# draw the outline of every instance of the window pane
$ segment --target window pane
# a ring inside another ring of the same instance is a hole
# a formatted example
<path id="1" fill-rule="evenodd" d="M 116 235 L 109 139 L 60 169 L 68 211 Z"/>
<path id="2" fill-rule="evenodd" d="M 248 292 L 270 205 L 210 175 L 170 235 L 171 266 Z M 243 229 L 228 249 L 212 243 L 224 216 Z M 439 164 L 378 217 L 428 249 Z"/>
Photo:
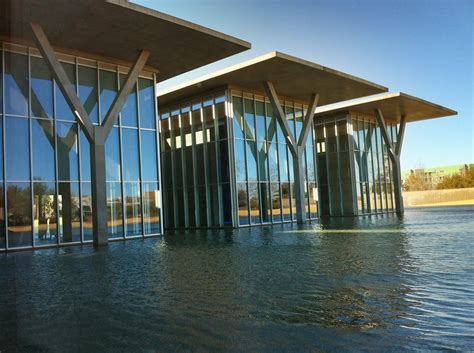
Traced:
<path id="1" fill-rule="evenodd" d="M 93 230 L 92 225 L 93 227 L 92 210 L 92 200 L 91 183 L 87 182 L 82 184 L 82 217 L 84 237 L 84 241 L 89 241 L 93 239 Z"/>
<path id="2" fill-rule="evenodd" d="M 271 181 L 274 181 L 279 182 L 278 163 L 277 144 L 275 143 L 269 143 L 268 145 L 269 171 L 269 177 Z"/>
<path id="3" fill-rule="evenodd" d="M 126 147 L 122 149 L 123 157 L 123 176 L 125 181 L 138 181 L 140 177 L 139 159 L 138 146 L 138 130 L 132 129 L 127 129 L 123 128 L 122 131 L 122 144 Z"/>
<path id="4" fill-rule="evenodd" d="M 79 180 L 78 169 L 78 154 L 77 131 L 77 124 L 61 122 L 57 122 L 56 126 L 57 132 L 57 147 L 58 169 L 58 176 L 59 180 Z"/>
<path id="5" fill-rule="evenodd" d="M 110 134 L 107 139 L 105 147 L 106 159 L 106 181 L 120 181 L 120 160 L 119 141 L 119 137 L 118 128 L 113 128 Z M 127 148 L 134 148 L 131 146 L 127 146 Z"/>
<path id="6" fill-rule="evenodd" d="M 27 56 L 18 54 L 5 52 L 5 75 L 4 79 L 5 89 L 5 112 L 9 114 L 28 116 L 28 62 Z"/>
<path id="7" fill-rule="evenodd" d="M 3 60 L 0 60 L 0 114 L 3 113 Z M 1 50 L 0 51 L 0 58 L 3 58 L 3 54 Z"/>
<path id="8" fill-rule="evenodd" d="M 262 140 L 262 141 L 266 139 L 266 131 L 267 127 L 266 126 L 265 107 L 264 102 L 258 101 L 255 102 L 256 108 L 256 128 L 257 140 Z"/>
<path id="9" fill-rule="evenodd" d="M 237 183 L 238 204 L 239 224 L 242 225 L 249 224 L 248 204 L 247 185 L 246 183 Z"/>
<path id="10" fill-rule="evenodd" d="M 30 180 L 29 147 L 29 134 L 28 121 L 27 119 L 7 117 L 6 120 L 6 154 L 7 158 L 6 163 L 6 176 L 7 180 Z"/>
<path id="11" fill-rule="evenodd" d="M 80 242 L 81 238 L 80 209 L 79 183 L 74 183 L 60 182 L 58 185 L 58 203 L 60 222 L 59 221 L 60 229 L 59 233 L 60 235 L 60 242 Z"/>
<path id="12" fill-rule="evenodd" d="M 220 176 L 220 181 L 223 182 L 229 182 L 230 176 L 229 172 L 230 164 L 229 166 L 228 144 L 228 140 L 223 140 L 219 142 L 218 143 L 219 150 L 220 172 L 219 170 Z"/>
<path id="13" fill-rule="evenodd" d="M 243 140 L 235 140 L 234 148 L 235 150 L 235 162 L 236 180 L 239 181 L 244 181 L 247 179 L 246 174 L 245 151 L 245 141 Z"/>
<path id="14" fill-rule="evenodd" d="M 37 117 L 52 118 L 53 114 L 53 83 L 51 75 L 47 66 L 43 59 L 31 57 L 31 106 L 32 116 Z"/>
<path id="15" fill-rule="evenodd" d="M 129 236 L 142 235 L 141 214 L 141 209 L 140 190 L 139 183 L 134 182 L 132 183 L 124 183 L 124 187 L 125 193 L 124 197 L 126 210 L 126 235 Z"/>
<path id="16" fill-rule="evenodd" d="M 197 188 L 197 193 L 196 195 L 198 202 L 199 221 L 200 220 L 199 226 L 203 227 L 207 227 L 208 226 L 207 217 L 207 201 L 206 203 L 207 195 L 206 188 L 203 186 Z"/>
<path id="17" fill-rule="evenodd" d="M 268 167 L 267 160 L 268 156 L 267 151 L 267 144 L 263 141 L 259 141 L 258 143 L 257 141 L 258 155 L 258 163 L 259 181 L 267 181 L 269 180 L 268 173 Z"/>
<path id="18" fill-rule="evenodd" d="M 261 223 L 260 218 L 260 209 L 259 205 L 258 188 L 258 184 L 256 183 L 249 183 L 248 186 L 249 197 L 250 209 L 251 222 L 252 224 L 256 224 Z"/>
<path id="19" fill-rule="evenodd" d="M 244 138 L 243 119 L 243 115 L 242 98 L 238 97 L 232 97 L 233 112 L 234 130 L 234 138 Z"/>
<path id="20" fill-rule="evenodd" d="M 81 180 L 84 181 L 89 181 L 91 180 L 91 176 L 90 151 L 90 144 L 81 128 L 80 133 L 80 149 L 81 171 Z"/>
<path id="21" fill-rule="evenodd" d="M 30 183 L 7 183 L 7 200 L 8 208 L 7 212 L 8 218 L 8 241 L 9 247 L 13 247 L 32 246 L 32 227 L 31 194 Z"/>
<path id="22" fill-rule="evenodd" d="M 225 102 L 220 102 L 222 103 L 217 103 L 215 106 L 215 113 L 217 121 L 218 127 L 218 138 L 221 139 L 226 139 L 227 137 L 227 119 L 225 111 Z"/>
<path id="23" fill-rule="evenodd" d="M 137 96 L 136 85 L 134 85 L 126 100 L 121 112 L 121 121 L 122 125 L 129 126 L 137 127 Z M 120 81 L 121 87 L 125 83 L 126 75 L 120 73 Z"/>
<path id="24" fill-rule="evenodd" d="M 66 101 L 61 91 L 57 85 L 55 85 L 56 107 L 56 118 L 62 120 L 75 121 L 76 117 Z M 76 86 L 76 72 L 75 65 L 66 63 L 61 63 L 62 66 L 68 78 L 72 85 Z"/>
<path id="25" fill-rule="evenodd" d="M 50 245 L 56 244 L 58 240 L 57 237 L 57 231 L 55 189 L 55 183 L 49 183 L 35 182 L 33 183 L 34 199 L 33 212 L 34 216 L 33 231 L 35 242 L 35 246 Z"/>
<path id="26" fill-rule="evenodd" d="M 32 119 L 32 143 L 33 165 L 33 180 L 40 180 L 51 181 L 55 180 L 54 142 L 53 124 L 50 120 L 38 119 Z"/>
<path id="27" fill-rule="evenodd" d="M 279 142 L 278 147 L 278 152 L 280 172 L 280 179 L 283 183 L 283 181 L 288 181 L 289 175 L 288 170 L 288 166 L 287 151 L 286 144 L 280 144 Z"/>
<path id="28" fill-rule="evenodd" d="M 277 138 L 277 126 L 278 124 L 276 118 L 274 117 L 272 105 L 270 103 L 266 103 L 267 125 L 267 140 L 271 141 L 276 142 Z"/>
<path id="29" fill-rule="evenodd" d="M 97 76 L 97 69 L 81 66 L 78 67 L 79 81 L 79 96 L 82 103 L 90 118 L 93 123 L 99 123 L 98 106 L 98 99 Z"/>
<path id="30" fill-rule="evenodd" d="M 196 212 L 195 203 L 194 192 L 194 188 L 190 187 L 191 188 L 187 188 L 187 201 L 188 213 L 189 227 L 196 227 Z"/>
<path id="31" fill-rule="evenodd" d="M 123 231 L 122 227 L 123 223 L 122 214 L 122 200 L 121 183 L 113 182 L 107 182 L 107 201 L 108 223 L 108 234 L 109 238 L 123 237 Z"/>
<path id="32" fill-rule="evenodd" d="M 117 94 L 117 73 L 109 71 L 103 70 L 99 70 L 100 84 L 100 93 L 101 115 L 101 121 L 104 120 Z M 118 120 L 117 117 L 113 117 L 115 120 L 114 124 L 118 124 Z"/>
<path id="33" fill-rule="evenodd" d="M 271 216 L 270 211 L 271 207 L 270 196 L 270 187 L 268 183 L 261 183 L 259 184 L 260 188 L 260 199 L 261 213 L 262 221 L 263 223 L 270 222 L 271 222 Z"/>
<path id="34" fill-rule="evenodd" d="M 256 142 L 252 141 L 246 141 L 247 149 L 246 153 L 247 157 L 247 165 L 248 171 L 247 169 L 248 180 L 251 181 L 257 181 L 257 155 Z"/>
<path id="35" fill-rule="evenodd" d="M 1 183 L 0 186 L 0 206 L 1 204 L 0 211 L 0 249 L 4 249 L 6 246 L 6 231 L 5 227 L 6 223 L 5 224 L 5 219 L 4 206 L 3 208 L 4 202 L 4 192 L 3 183 Z"/>
<path id="36" fill-rule="evenodd" d="M 144 231 L 145 234 L 156 234 L 161 233 L 160 224 L 160 211 L 159 194 L 158 183 L 143 183 L 143 209 Z"/>
<path id="37" fill-rule="evenodd" d="M 283 221 L 290 221 L 291 219 L 291 213 L 290 192 L 290 184 L 286 182 L 281 184 L 282 200 L 282 207 Z"/>
<path id="38" fill-rule="evenodd" d="M 272 209 L 273 221 L 276 222 L 281 222 L 281 202 L 279 190 L 280 185 L 277 183 L 272 183 L 271 186 L 271 191 Z"/>
<path id="39" fill-rule="evenodd" d="M 153 81 L 151 80 L 139 78 L 138 82 L 139 88 L 139 96 L 140 118 L 140 123 L 142 128 L 148 128 L 155 129 L 155 117 L 154 98 Z"/>
<path id="40" fill-rule="evenodd" d="M 147 181 L 154 181 L 158 180 L 157 170 L 158 170 L 157 163 L 156 132 L 152 131 L 141 130 L 141 137 L 142 149 L 141 147 L 142 155 L 142 180 Z"/>
<path id="41" fill-rule="evenodd" d="M 223 206 L 224 225 L 232 225 L 232 206 L 231 191 L 229 182 L 224 184 L 222 184 Z"/>
<path id="42" fill-rule="evenodd" d="M 255 140 L 255 119 L 254 100 L 244 99 L 244 126 L 245 136 L 246 138 L 251 140 Z"/>

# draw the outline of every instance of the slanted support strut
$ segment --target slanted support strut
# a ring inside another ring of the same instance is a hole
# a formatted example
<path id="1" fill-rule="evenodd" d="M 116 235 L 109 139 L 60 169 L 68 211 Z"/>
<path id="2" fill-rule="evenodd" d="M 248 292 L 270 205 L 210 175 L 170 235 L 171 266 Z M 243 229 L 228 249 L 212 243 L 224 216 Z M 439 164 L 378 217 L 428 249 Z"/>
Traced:
<path id="1" fill-rule="evenodd" d="M 293 158 L 294 184 L 294 188 L 296 207 L 296 217 L 297 223 L 301 224 L 307 221 L 306 209 L 307 201 L 305 195 L 305 184 L 306 178 L 305 171 L 303 167 L 303 161 L 306 142 L 310 131 L 313 125 L 313 119 L 315 111 L 319 101 L 319 94 L 314 93 L 311 97 L 309 106 L 304 119 L 302 130 L 300 136 L 293 136 L 284 112 L 277 95 L 272 82 L 266 81 L 263 85 L 274 110 L 277 120 L 283 132 L 288 146 Z"/>
<path id="2" fill-rule="evenodd" d="M 404 213 L 404 209 L 401 180 L 401 172 L 400 157 L 403 141 L 406 124 L 406 115 L 401 115 L 399 130 L 398 132 L 396 146 L 393 143 L 390 138 L 382 111 L 379 109 L 375 109 L 374 111 L 378 124 L 380 127 L 383 140 L 388 152 L 390 160 L 392 161 L 392 178 L 394 185 L 394 192 L 396 213 L 400 215 Z"/>
<path id="3" fill-rule="evenodd" d="M 85 108 L 76 93 L 75 86 L 70 82 L 51 45 L 42 27 L 37 23 L 30 24 L 38 48 L 41 53 L 59 88 L 63 94 L 70 108 L 75 114 L 76 120 L 83 130 L 90 144 L 91 176 L 92 190 L 93 234 L 93 241 L 95 246 L 106 245 L 108 242 L 107 221 L 108 217 L 107 212 L 107 208 L 105 156 L 105 143 L 124 105 L 129 93 L 133 88 L 137 80 L 149 57 L 149 52 L 145 50 L 141 50 L 134 64 L 130 70 L 122 86 L 100 126 L 94 126 Z"/>

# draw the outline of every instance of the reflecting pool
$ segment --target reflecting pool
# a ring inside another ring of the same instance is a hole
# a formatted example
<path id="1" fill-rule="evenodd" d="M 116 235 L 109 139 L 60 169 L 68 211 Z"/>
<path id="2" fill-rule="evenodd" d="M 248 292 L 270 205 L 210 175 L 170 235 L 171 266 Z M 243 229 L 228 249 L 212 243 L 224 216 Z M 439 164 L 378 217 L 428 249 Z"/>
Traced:
<path id="1" fill-rule="evenodd" d="M 474 206 L 460 207 L 408 209 L 401 220 L 395 216 L 333 219 L 302 227 L 289 225 L 222 231 L 205 231 L 171 234 L 156 238 L 111 243 L 109 247 L 97 250 L 89 246 L 5 254 L 0 254 L 0 352 L 180 352 L 199 351 L 251 352 L 436 351 L 469 351 L 474 345 Z"/>

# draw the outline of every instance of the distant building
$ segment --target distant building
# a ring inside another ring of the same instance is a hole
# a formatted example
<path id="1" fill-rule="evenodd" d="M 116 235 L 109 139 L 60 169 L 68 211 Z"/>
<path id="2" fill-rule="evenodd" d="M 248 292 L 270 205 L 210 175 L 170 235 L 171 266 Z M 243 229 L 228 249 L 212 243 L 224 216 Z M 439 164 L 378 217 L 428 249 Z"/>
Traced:
<path id="1" fill-rule="evenodd" d="M 447 177 L 451 176 L 455 174 L 465 175 L 470 169 L 474 168 L 474 164 L 458 164 L 456 165 L 444 166 L 428 168 L 420 168 L 407 170 L 402 173 L 402 179 L 404 183 L 408 177 L 412 174 L 414 174 L 418 176 L 422 176 L 427 186 L 426 189 L 429 190 L 436 189 L 437 185 Z"/>

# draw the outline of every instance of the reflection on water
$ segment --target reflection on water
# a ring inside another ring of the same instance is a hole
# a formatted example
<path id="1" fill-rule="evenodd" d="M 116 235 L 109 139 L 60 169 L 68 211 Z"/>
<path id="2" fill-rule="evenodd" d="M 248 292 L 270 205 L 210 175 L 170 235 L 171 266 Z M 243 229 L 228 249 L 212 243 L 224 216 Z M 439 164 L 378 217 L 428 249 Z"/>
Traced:
<path id="1" fill-rule="evenodd" d="M 302 227 L 292 225 L 221 231 L 206 231 L 170 234 L 160 238 L 113 243 L 106 249 L 96 250 L 91 247 L 59 249 L 1 255 L 0 350 L 25 352 L 208 351 L 377 351 L 470 350 L 474 339 L 474 258 L 473 251 L 474 207 L 408 210 L 402 219 L 392 216 L 353 219 L 347 218 L 333 219 Z"/>

